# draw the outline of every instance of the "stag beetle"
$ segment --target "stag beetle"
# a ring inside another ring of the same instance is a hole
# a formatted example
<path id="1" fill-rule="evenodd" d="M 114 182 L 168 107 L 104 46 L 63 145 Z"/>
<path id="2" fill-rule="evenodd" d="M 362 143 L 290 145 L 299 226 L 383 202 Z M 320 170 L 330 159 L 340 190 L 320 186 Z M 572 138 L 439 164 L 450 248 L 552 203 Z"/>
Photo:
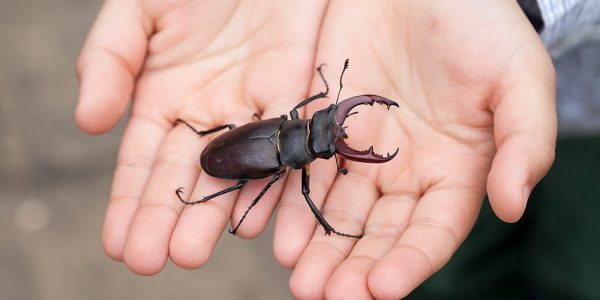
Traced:
<path id="1" fill-rule="evenodd" d="M 328 97 L 329 87 L 321 71 L 322 64 L 316 69 L 327 89 L 302 101 L 291 110 L 289 121 L 286 115 L 276 118 L 252 122 L 240 127 L 228 124 L 204 131 L 199 131 L 183 119 L 177 119 L 175 123 L 184 123 L 198 135 L 203 136 L 225 129 L 231 129 L 210 142 L 200 155 L 200 165 L 205 172 L 214 177 L 233 180 L 238 180 L 238 184 L 196 201 L 187 201 L 182 198 L 183 188 L 177 189 L 175 193 L 181 202 L 188 205 L 193 205 L 242 188 L 247 181 L 272 176 L 270 180 L 246 210 L 239 222 L 230 232 L 234 235 L 250 210 L 276 181 L 282 177 L 287 167 L 294 169 L 302 169 L 302 193 L 310 208 L 327 235 L 334 233 L 341 236 L 360 238 L 363 234 L 355 235 L 338 232 L 327 222 L 309 196 L 310 163 L 318 158 L 325 159 L 336 158 L 336 163 L 339 173 L 346 174 L 348 169 L 341 168 L 337 162 L 336 153 L 349 160 L 370 163 L 383 163 L 395 158 L 399 148 L 391 155 L 383 156 L 375 153 L 372 147 L 364 151 L 358 151 L 349 147 L 344 141 L 347 136 L 342 125 L 352 109 L 358 105 L 379 103 L 387 106 L 388 110 L 393 106 L 399 106 L 396 102 L 377 95 L 362 95 L 349 98 L 339 103 L 339 95 L 343 86 L 342 81 L 343 75 L 348 66 L 349 59 L 346 59 L 340 78 L 340 88 L 336 102 L 328 107 L 315 113 L 311 119 L 298 119 L 298 109 L 317 99 Z"/>

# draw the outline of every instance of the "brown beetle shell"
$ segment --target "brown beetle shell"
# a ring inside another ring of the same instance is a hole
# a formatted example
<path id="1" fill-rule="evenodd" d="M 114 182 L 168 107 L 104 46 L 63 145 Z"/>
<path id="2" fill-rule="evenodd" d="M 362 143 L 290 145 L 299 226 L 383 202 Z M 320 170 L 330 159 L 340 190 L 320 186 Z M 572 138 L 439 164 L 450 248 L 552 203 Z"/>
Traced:
<path id="1" fill-rule="evenodd" d="M 276 135 L 279 130 L 282 123 L 287 120 L 283 118 L 275 118 L 249 123 L 233 129 L 219 136 L 209 143 L 200 156 L 200 164 L 203 170 L 208 174 L 214 177 L 228 179 L 258 179 L 268 177 L 273 175 L 283 168 L 278 156 L 278 152 L 276 146 Z"/>

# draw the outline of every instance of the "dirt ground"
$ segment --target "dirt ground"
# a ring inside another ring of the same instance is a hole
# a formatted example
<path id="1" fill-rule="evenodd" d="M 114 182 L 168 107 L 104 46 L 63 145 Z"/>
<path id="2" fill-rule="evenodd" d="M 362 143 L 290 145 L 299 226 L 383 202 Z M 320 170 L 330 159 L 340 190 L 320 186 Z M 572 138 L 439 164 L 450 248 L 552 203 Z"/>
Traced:
<path id="1" fill-rule="evenodd" d="M 278 265 L 272 255 L 272 229 L 267 230 L 259 239 L 245 240 L 224 234 L 210 262 L 199 270 L 183 270 L 169 263 L 163 272 L 154 277 L 144 277 L 133 274 L 122 264 L 111 260 L 103 252 L 100 242 L 101 229 L 115 160 L 123 125 L 105 135 L 93 137 L 81 133 L 74 124 L 73 115 L 78 90 L 74 64 L 79 50 L 102 1 L 76 0 L 0 0 L 0 265 L 0 299 L 291 299 L 287 284 L 289 272 Z"/>

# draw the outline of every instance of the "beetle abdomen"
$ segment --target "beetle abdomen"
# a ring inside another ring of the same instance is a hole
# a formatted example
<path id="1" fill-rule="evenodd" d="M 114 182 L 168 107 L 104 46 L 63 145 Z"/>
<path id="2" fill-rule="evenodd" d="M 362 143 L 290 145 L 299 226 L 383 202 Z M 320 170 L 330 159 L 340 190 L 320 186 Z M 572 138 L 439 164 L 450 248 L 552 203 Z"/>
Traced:
<path id="1" fill-rule="evenodd" d="M 209 143 L 200 156 L 200 163 L 203 170 L 208 174 L 214 177 L 229 179 L 255 179 L 264 178 L 272 175 L 279 171 L 282 167 L 279 160 L 275 143 L 276 138 L 275 136 L 281 124 L 287 120 L 281 118 L 276 118 L 249 123 L 236 128 L 219 136 Z"/>

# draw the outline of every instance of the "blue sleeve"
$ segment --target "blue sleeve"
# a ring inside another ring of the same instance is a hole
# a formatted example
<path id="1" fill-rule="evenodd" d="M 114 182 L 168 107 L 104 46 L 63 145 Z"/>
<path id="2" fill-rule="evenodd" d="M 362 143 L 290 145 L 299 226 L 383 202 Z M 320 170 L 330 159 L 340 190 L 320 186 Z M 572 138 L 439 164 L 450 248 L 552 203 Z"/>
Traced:
<path id="1" fill-rule="evenodd" d="M 584 42 L 589 41 L 600 40 L 600 0 L 536 0 L 542 16 L 544 26 L 541 32 L 541 37 L 549 52 L 554 57 L 558 57 L 574 47 Z"/>

